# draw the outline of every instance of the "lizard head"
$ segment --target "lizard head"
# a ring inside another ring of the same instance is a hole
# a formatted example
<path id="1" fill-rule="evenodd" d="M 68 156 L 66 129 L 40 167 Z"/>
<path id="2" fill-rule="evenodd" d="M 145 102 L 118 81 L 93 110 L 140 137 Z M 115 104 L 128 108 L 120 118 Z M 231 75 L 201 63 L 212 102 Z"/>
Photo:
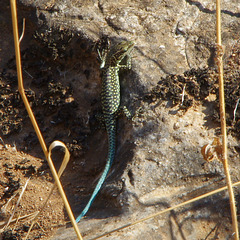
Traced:
<path id="1" fill-rule="evenodd" d="M 121 62 L 126 55 L 130 54 L 134 46 L 134 42 L 130 41 L 125 41 L 125 40 L 116 44 L 112 47 L 111 47 L 109 56 L 110 56 L 111 65 L 114 66 L 115 66 Z"/>

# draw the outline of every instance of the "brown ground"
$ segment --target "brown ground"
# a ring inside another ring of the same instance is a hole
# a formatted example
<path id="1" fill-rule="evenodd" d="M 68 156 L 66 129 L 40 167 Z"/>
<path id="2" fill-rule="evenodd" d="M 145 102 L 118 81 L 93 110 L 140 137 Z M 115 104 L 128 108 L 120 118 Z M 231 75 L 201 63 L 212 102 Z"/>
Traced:
<path id="1" fill-rule="evenodd" d="M 0 167 L 0 175 L 1 183 L 0 187 L 1 217 L 1 228 L 5 226 L 15 207 L 23 187 L 29 178 L 29 181 L 22 197 L 19 205 L 13 217 L 13 220 L 35 212 L 41 208 L 53 185 L 51 178 L 49 175 L 49 171 L 43 168 L 43 160 L 17 150 L 16 147 L 12 147 L 6 144 L 6 148 L 1 146 L 0 152 L 1 156 Z M 64 224 L 65 224 L 65 220 L 62 201 L 57 191 L 55 190 L 43 212 L 38 219 L 30 235 L 29 239 L 35 239 L 39 238 L 44 239 L 49 239 L 49 236 L 53 233 L 55 229 Z M 26 218 L 17 222 L 15 221 L 6 228 L 2 235 L 2 239 L 21 239 L 25 236 L 29 228 L 30 218 Z M 15 198 L 11 199 L 12 195 Z"/>

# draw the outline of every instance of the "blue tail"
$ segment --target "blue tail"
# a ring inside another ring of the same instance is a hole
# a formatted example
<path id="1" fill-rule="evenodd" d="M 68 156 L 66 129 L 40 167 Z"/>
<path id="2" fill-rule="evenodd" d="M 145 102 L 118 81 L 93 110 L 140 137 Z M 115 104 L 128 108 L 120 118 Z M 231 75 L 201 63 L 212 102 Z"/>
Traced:
<path id="1" fill-rule="evenodd" d="M 94 200 L 102 186 L 107 176 L 111 166 L 114 159 L 115 152 L 116 132 L 116 124 L 114 120 L 114 122 L 115 123 L 108 127 L 107 125 L 108 141 L 108 155 L 107 162 L 105 166 L 104 170 L 93 192 L 90 199 L 85 207 L 81 213 L 76 219 L 77 224 L 81 219 L 88 211 L 92 204 Z"/>

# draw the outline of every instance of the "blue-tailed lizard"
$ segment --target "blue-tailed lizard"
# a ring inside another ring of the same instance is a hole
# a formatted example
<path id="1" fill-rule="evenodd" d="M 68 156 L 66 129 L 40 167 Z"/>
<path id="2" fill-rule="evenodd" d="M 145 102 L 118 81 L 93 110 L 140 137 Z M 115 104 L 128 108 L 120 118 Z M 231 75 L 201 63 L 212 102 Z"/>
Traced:
<path id="1" fill-rule="evenodd" d="M 131 116 L 129 112 L 125 106 L 120 107 L 120 91 L 119 74 L 119 70 L 124 69 L 131 69 L 131 58 L 130 54 L 135 44 L 131 41 L 122 41 L 113 46 L 106 52 L 101 56 L 100 52 L 99 55 L 101 62 L 100 68 L 102 69 L 102 86 L 101 97 L 102 111 L 103 113 L 101 117 L 105 124 L 108 137 L 108 155 L 106 164 L 102 174 L 94 190 L 90 199 L 80 215 L 77 217 L 76 222 L 79 222 L 82 217 L 86 214 L 93 202 L 107 176 L 115 156 L 116 134 L 116 119 L 122 110 L 129 119 Z M 123 58 L 126 58 L 126 65 L 122 64 Z"/>

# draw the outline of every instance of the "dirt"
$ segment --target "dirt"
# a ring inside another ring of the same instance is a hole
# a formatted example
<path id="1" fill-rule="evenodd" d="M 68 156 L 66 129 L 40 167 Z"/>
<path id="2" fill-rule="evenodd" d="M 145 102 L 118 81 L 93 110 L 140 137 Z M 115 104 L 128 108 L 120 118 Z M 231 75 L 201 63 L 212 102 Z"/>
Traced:
<path id="1" fill-rule="evenodd" d="M 47 165 L 44 160 L 32 156 L 16 149 L 16 147 L 13 147 L 6 145 L 1 147 L 0 175 L 1 181 L 0 187 L 1 217 L 1 228 L 5 226 L 17 203 L 20 194 L 27 180 L 29 181 L 21 199 L 20 203 L 13 217 L 14 222 L 8 226 L 2 234 L 0 239 L 23 239 L 29 229 L 30 218 L 27 218 L 20 220 L 16 223 L 16 219 L 36 212 L 43 204 L 46 197 L 49 193 L 53 185 Z M 34 226 L 28 239 L 49 239 L 49 234 L 51 234 L 60 226 L 65 224 L 67 219 L 65 218 L 63 204 L 57 191 L 55 190 L 47 205 Z"/>

